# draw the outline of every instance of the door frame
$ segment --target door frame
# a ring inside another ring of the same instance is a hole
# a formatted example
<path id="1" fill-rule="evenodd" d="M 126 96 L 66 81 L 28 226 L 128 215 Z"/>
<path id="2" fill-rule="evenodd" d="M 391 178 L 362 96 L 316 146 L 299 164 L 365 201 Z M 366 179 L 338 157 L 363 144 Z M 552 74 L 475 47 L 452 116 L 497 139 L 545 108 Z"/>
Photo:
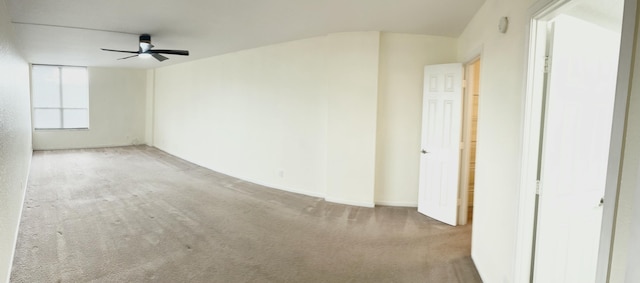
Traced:
<path id="1" fill-rule="evenodd" d="M 517 233 L 514 264 L 514 282 L 531 282 L 533 254 L 537 193 L 536 184 L 540 142 L 539 137 L 541 128 L 543 83 L 545 63 L 544 54 L 545 49 L 546 27 L 543 18 L 572 0 L 537 0 L 528 11 L 529 23 L 526 27 L 527 48 L 524 99 L 523 111 L 520 178 Z M 627 114 L 627 106 L 630 92 L 637 10 L 637 0 L 624 0 L 624 7 L 619 62 L 614 107 L 614 111 L 605 192 L 596 277 L 596 282 L 607 282 L 609 277 L 619 189 Z"/>
<path id="2" fill-rule="evenodd" d="M 469 179 L 470 146 L 471 142 L 470 138 L 471 130 L 472 116 L 471 118 L 473 104 L 472 99 L 473 93 L 470 93 L 471 86 L 474 81 L 471 76 L 470 67 L 475 63 L 480 61 L 480 66 L 478 71 L 481 75 L 482 62 L 480 53 L 464 63 L 463 62 L 464 72 L 463 87 L 462 128 L 462 151 L 460 157 L 459 176 L 459 193 L 460 205 L 458 208 L 458 225 L 466 225 L 468 222 L 468 217 L 469 191 L 468 187 Z"/>

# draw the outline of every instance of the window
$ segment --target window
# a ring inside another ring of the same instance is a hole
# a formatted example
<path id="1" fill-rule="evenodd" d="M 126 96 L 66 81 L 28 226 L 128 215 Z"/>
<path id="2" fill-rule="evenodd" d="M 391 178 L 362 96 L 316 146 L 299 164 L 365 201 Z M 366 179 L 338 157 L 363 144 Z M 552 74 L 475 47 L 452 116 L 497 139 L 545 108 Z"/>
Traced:
<path id="1" fill-rule="evenodd" d="M 43 65 L 33 65 L 32 70 L 32 93 L 33 115 L 33 123 L 35 129 L 89 129 L 89 104 L 88 73 L 86 67 L 53 66 Z"/>

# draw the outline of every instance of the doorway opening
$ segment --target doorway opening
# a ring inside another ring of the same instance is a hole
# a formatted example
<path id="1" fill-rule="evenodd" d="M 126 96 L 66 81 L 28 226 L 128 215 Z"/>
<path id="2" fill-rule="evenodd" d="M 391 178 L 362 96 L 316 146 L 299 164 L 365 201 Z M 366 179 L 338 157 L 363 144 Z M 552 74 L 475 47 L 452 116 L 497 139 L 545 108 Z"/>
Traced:
<path id="1" fill-rule="evenodd" d="M 465 65 L 464 95 L 463 104 L 462 148 L 460 167 L 460 187 L 459 189 L 460 201 L 458 225 L 465 225 L 471 222 L 473 217 L 474 190 L 475 186 L 475 168 L 477 136 L 478 110 L 478 106 L 480 91 L 480 66 L 481 62 L 480 58 L 475 58 Z"/>
<path id="2" fill-rule="evenodd" d="M 635 25 L 635 7 L 630 21 L 624 0 L 550 0 L 538 2 L 536 12 L 532 15 L 524 122 L 518 232 L 516 262 L 516 282 L 606 282 L 611 234 L 613 215 L 615 204 L 623 131 L 629 77 L 633 34 L 624 33 L 624 28 L 633 30 Z"/>
<path id="3" fill-rule="evenodd" d="M 456 63 L 425 66 L 425 81 L 423 99 L 423 113 L 421 145 L 419 190 L 418 199 L 418 211 L 434 219 L 453 226 L 460 225 L 466 225 L 473 210 L 473 198 L 475 179 L 475 151 L 477 126 L 480 70 L 480 59 L 476 58 L 465 64 Z"/>
<path id="4" fill-rule="evenodd" d="M 472 220 L 474 197 L 478 110 L 481 61 L 478 57 L 464 64 L 456 63 L 425 66 L 423 104 L 423 115 L 422 128 L 418 211 L 434 219 L 453 226 L 460 225 L 465 225 Z"/>

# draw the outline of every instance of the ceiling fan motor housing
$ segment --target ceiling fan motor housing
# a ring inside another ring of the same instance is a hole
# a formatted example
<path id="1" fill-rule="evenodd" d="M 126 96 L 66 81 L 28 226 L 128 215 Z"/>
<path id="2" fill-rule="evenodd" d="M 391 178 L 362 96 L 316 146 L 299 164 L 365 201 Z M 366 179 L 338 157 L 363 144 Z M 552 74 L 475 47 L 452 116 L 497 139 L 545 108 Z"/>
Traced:
<path id="1" fill-rule="evenodd" d="M 139 53 L 142 54 L 150 54 L 150 50 L 153 46 L 151 43 L 151 38 L 149 34 L 141 34 L 139 38 Z"/>
<path id="2" fill-rule="evenodd" d="M 151 36 L 148 34 L 144 34 L 140 35 L 139 39 L 141 43 L 147 43 L 151 44 Z"/>

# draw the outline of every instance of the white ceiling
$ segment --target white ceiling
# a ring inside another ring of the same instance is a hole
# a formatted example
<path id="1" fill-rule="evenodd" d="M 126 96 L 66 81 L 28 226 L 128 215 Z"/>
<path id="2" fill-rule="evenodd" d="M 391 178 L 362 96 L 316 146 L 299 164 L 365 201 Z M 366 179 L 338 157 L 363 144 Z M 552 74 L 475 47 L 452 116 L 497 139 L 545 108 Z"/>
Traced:
<path id="1" fill-rule="evenodd" d="M 458 37 L 484 0 L 181 0 L 5 0 L 17 36 L 19 47 L 30 63 L 137 68 L 152 68 L 282 42 L 339 32 L 358 31 L 381 31 Z M 102 51 L 98 48 L 138 50 L 138 34 L 151 33 L 153 44 L 159 49 L 190 49 L 191 57 L 167 55 L 171 59 L 160 63 L 153 59 L 134 58 L 126 60 L 115 60 L 127 54 Z"/>

